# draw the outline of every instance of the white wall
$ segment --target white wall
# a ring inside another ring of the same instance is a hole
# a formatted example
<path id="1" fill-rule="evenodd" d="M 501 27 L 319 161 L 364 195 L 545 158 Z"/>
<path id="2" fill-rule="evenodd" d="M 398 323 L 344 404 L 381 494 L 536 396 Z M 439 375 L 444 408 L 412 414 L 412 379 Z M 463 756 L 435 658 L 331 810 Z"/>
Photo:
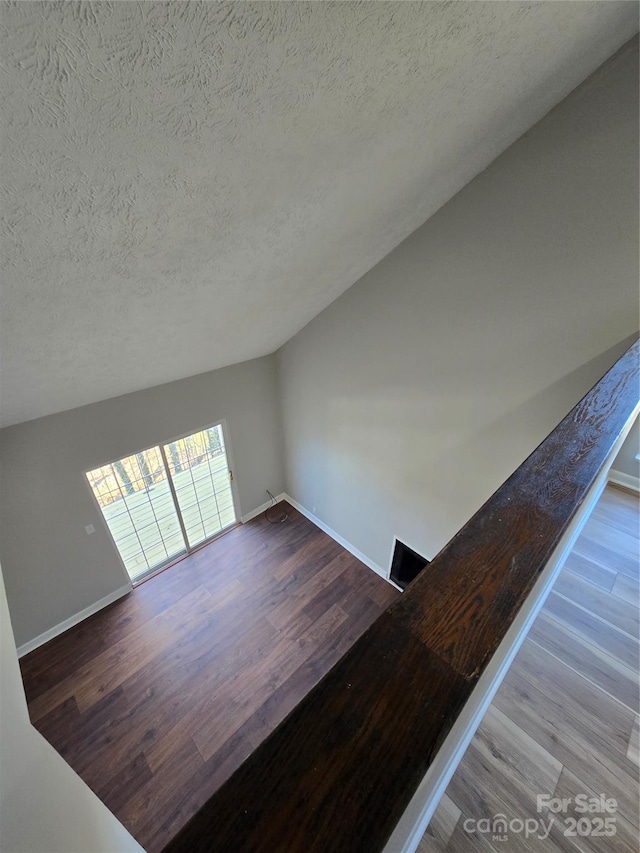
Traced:
<path id="1" fill-rule="evenodd" d="M 0 849 L 6 853 L 132 853 L 141 853 L 142 849 L 116 818 L 32 726 L 29 720 L 26 701 L 20 674 L 2 577 L 0 569 L 0 675 L 2 686 L 0 694 Z"/>
<path id="2" fill-rule="evenodd" d="M 636 480 L 640 479 L 640 462 L 635 456 L 640 453 L 640 418 L 635 421 L 631 430 L 612 465 L 612 469 Z"/>
<path id="3" fill-rule="evenodd" d="M 128 580 L 104 525 L 87 537 L 84 525 L 101 521 L 81 472 L 226 417 L 229 426 L 242 514 L 262 504 L 267 487 L 276 494 L 285 487 L 296 499 L 386 570 L 394 534 L 431 558 L 623 350 L 620 342 L 634 332 L 638 317 L 637 212 L 637 40 L 626 47 L 299 334 L 277 354 L 8 428 L 0 432 L 0 551 L 16 638 L 20 646 L 122 587 Z M 282 424 L 287 448 L 283 463 Z"/>
<path id="4" fill-rule="evenodd" d="M 129 580 L 88 488 L 83 472 L 176 436 L 194 431 L 226 417 L 235 465 L 234 473 L 243 515 L 267 501 L 266 488 L 277 494 L 283 489 L 282 432 L 276 386 L 275 357 L 269 356 L 0 430 L 0 553 L 17 644 L 24 644 L 125 585 Z M 87 536 L 84 526 L 93 523 L 97 533 Z"/>
<path id="5" fill-rule="evenodd" d="M 638 322 L 638 47 L 635 39 L 518 141 L 424 225 L 283 347 L 279 355 L 288 493 L 386 570 L 394 534 L 430 559 L 623 352 Z"/>

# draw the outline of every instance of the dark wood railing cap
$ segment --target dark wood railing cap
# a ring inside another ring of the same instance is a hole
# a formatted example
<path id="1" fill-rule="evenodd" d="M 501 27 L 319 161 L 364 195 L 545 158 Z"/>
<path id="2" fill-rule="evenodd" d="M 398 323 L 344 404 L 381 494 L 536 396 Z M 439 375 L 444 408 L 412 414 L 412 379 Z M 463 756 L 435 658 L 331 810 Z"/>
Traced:
<path id="1" fill-rule="evenodd" d="M 165 848 L 165 853 L 373 853 L 382 849 L 482 672 L 512 622 L 601 469 L 638 402 L 640 348 L 637 341 L 445 547 L 392 607 L 375 623 Z"/>

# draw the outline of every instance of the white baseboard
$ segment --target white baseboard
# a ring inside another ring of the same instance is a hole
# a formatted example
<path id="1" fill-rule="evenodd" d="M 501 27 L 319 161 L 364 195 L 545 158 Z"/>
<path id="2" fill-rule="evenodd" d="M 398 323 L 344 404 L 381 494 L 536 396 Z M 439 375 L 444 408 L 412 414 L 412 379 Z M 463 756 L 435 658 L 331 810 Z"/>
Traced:
<path id="1" fill-rule="evenodd" d="M 327 525 L 320 519 L 285 492 L 281 498 L 287 501 L 314 524 L 369 568 L 385 580 L 395 588 L 401 590 L 389 577 L 387 572 L 371 560 L 365 555 Z"/>
<path id="2" fill-rule="evenodd" d="M 269 500 L 253 510 L 246 514 L 241 516 L 241 522 L 245 523 L 256 517 L 271 507 L 273 502 Z M 282 493 L 276 496 L 276 502 L 287 498 L 285 493 Z"/>
<path id="3" fill-rule="evenodd" d="M 104 597 L 98 601 L 60 623 L 19 647 L 17 650 L 18 659 L 22 657 L 54 638 L 105 607 L 132 591 L 133 588 L 131 584 L 127 584 Z"/>
<path id="4" fill-rule="evenodd" d="M 635 491 L 640 493 L 640 478 L 612 469 L 610 469 L 608 476 L 609 482 Z"/>

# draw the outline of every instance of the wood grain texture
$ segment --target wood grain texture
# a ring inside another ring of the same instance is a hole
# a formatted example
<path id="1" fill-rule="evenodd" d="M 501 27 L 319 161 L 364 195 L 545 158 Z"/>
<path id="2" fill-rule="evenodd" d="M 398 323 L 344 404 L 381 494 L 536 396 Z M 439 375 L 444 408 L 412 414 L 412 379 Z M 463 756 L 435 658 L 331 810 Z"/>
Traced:
<path id="1" fill-rule="evenodd" d="M 227 851 L 231 849 L 267 853 L 277 850 L 324 851 L 328 849 L 373 850 L 388 824 L 390 810 L 397 821 L 455 717 L 449 709 L 460 710 L 472 686 L 385 614 L 368 630 L 336 666 L 214 796 L 216 808 L 202 810 L 166 848 L 167 853 L 180 850 Z M 409 784 L 392 795 L 388 780 L 408 779 Z M 247 790 L 259 791 L 259 802 L 252 805 L 246 800 Z M 328 842 L 327 829 L 331 825 L 341 840 Z M 338 797 L 336 778 L 346 780 Z M 366 690 L 361 680 L 364 667 L 368 674 Z M 357 778 L 357 792 L 348 783 Z M 230 838 L 240 839 L 239 846 L 231 845 Z M 277 768 L 287 768 L 287 773 L 273 772 Z M 388 725 L 391 713 L 395 724 Z"/>
<path id="2" fill-rule="evenodd" d="M 380 850 L 458 713 L 462 703 L 498 645 L 588 491 L 637 403 L 639 346 L 633 346 L 440 553 L 403 594 L 220 789 L 166 848 L 169 853 L 194 853 L 233 849 L 239 853 L 285 849 L 290 853 L 335 850 Z M 620 768 L 615 762 L 607 772 L 615 779 Z M 551 754 L 548 741 L 539 743 Z"/>
<path id="3" fill-rule="evenodd" d="M 629 822 L 623 814 L 618 810 L 615 814 L 615 836 L 610 839 L 603 839 L 602 837 L 586 835 L 577 839 L 572 839 L 576 849 L 589 853 L 638 853 L 638 830 L 637 826 Z M 575 810 L 575 796 L 582 794 L 586 794 L 591 797 L 598 797 L 602 792 L 595 786 L 589 784 L 590 780 L 576 776 L 569 768 L 564 767 L 554 794 L 555 797 L 570 799 L 565 816 L 579 819 L 585 815 Z"/>
<path id="4" fill-rule="evenodd" d="M 75 657 L 74 629 L 21 661 L 30 705 L 35 723 L 150 852 L 193 853 L 233 850 L 242 853 L 381 849 L 487 663 L 594 480 L 637 400 L 638 352 L 637 342 L 430 564 L 401 597 L 290 508 L 291 525 L 269 525 L 262 517 L 234 530 L 77 628 L 88 644 Z M 605 728 L 595 734 L 572 728 L 575 709 L 546 703 L 548 696 L 539 686 L 510 687 L 512 694 L 498 710 L 513 722 L 512 708 L 524 704 L 523 743 L 537 743 L 553 770 L 574 754 L 573 773 L 586 775 L 594 748 L 600 764 L 594 778 L 632 813 L 627 752 L 633 721 L 625 717 L 626 749 L 612 749 L 613 738 Z M 635 665 L 631 634 L 632 614 L 625 608 L 611 625 L 594 613 L 597 586 L 573 573 L 568 586 L 580 590 L 582 605 L 554 592 L 546 611 L 550 619 L 564 620 L 588 643 L 604 637 L 603 650 L 629 668 Z M 626 529 L 620 563 L 612 566 L 612 549 L 584 536 L 601 568 L 633 577 Z M 500 772 L 522 792 L 531 788 L 522 751 L 519 760 L 505 761 Z M 479 780 L 498 745 L 487 743 L 469 752 Z M 460 842 L 459 821 L 447 845 Z M 558 746 L 558 729 L 567 730 L 567 743 Z M 503 805 L 512 802 L 512 792 L 498 798 Z M 374 622 L 376 614 L 394 600 L 394 604 Z"/>
<path id="5" fill-rule="evenodd" d="M 627 758 L 640 767 L 640 717 L 636 715 L 630 736 L 627 751 Z"/>
<path id="6" fill-rule="evenodd" d="M 461 815 L 461 811 L 445 792 L 439 803 L 437 812 L 433 817 L 425 834 L 421 840 L 416 853 L 442 853 L 450 839 Z"/>
<path id="7" fill-rule="evenodd" d="M 494 705 L 517 722 L 518 726 L 562 764 L 569 767 L 581 778 L 588 779 L 590 785 L 617 799 L 620 809 L 633 817 L 633 822 L 637 824 L 637 807 L 638 795 L 631 764 L 626 757 L 610 748 L 606 721 L 600 721 L 599 725 L 584 726 L 582 716 L 577 716 L 567 711 L 562 702 L 549 702 L 546 696 L 531 686 L 521 693 L 510 684 L 497 694 Z"/>
<path id="8" fill-rule="evenodd" d="M 617 562 L 616 549 L 628 554 L 628 544 L 618 536 L 619 522 L 640 517 L 636 495 L 620 495 L 609 486 L 584 528 L 584 534 L 613 554 L 605 575 L 596 574 L 587 595 L 575 570 L 583 558 L 571 554 L 555 585 L 578 612 L 588 605 L 593 612 L 592 632 L 587 639 L 570 616 L 564 620 L 551 595 L 537 618 L 447 789 L 445 803 L 437 808 L 432 819 L 435 829 L 424 834 L 424 853 L 478 849 L 490 851 L 534 850 L 632 853 L 637 850 L 639 833 L 638 788 L 638 666 L 629 666 L 626 657 L 615 656 L 624 649 L 611 644 L 611 631 L 620 633 L 618 613 L 610 606 L 616 582 L 628 564 Z M 551 782 L 554 797 L 571 798 L 565 814 L 557 815 L 548 841 L 520 838 L 510 832 L 507 841 L 464 831 L 466 818 L 490 818 L 500 810 L 508 820 L 551 816 L 545 808 L 538 815 L 536 796 L 547 792 Z M 563 818 L 583 816 L 575 810 L 575 797 L 579 794 L 596 797 L 603 793 L 618 800 L 615 816 L 616 836 L 609 838 L 594 836 L 565 837 Z M 460 812 L 447 847 L 437 846 L 439 828 L 451 813 L 451 802 Z M 640 572 L 636 559 L 636 575 Z"/>
<path id="9" fill-rule="evenodd" d="M 637 608 L 640 597 L 640 585 L 637 579 L 632 578 L 621 573 L 616 576 L 612 591 L 613 595 L 628 602 Z"/>
<path id="10" fill-rule="evenodd" d="M 573 633 L 590 643 L 598 646 L 613 657 L 622 661 L 629 667 L 636 667 L 638 658 L 638 645 L 636 639 L 566 598 L 552 592 L 545 604 L 545 611 L 547 615 L 559 622 L 569 625 Z"/>
<path id="11" fill-rule="evenodd" d="M 290 506 L 288 523 L 272 526 L 262 516 L 233 531 L 137 588 L 134 592 L 22 659 L 21 664 L 32 721 L 149 852 L 159 851 L 319 681 L 399 593 Z"/>
<path id="12" fill-rule="evenodd" d="M 425 644 L 467 677 L 474 678 L 480 673 L 495 650 L 551 555 L 561 536 L 595 479 L 608 453 L 638 401 L 638 360 L 640 349 L 637 341 L 630 349 L 577 405 L 451 541 L 414 583 L 410 595 L 402 597 L 393 607 L 397 617 L 411 625 L 411 629 Z M 633 569 L 633 557 L 624 555 L 625 566 Z"/>
<path id="13" fill-rule="evenodd" d="M 637 670 L 616 659 L 603 650 L 575 634 L 565 625 L 547 617 L 543 612 L 536 621 L 528 635 L 530 640 L 573 669 L 578 671 L 607 693 L 633 710 L 637 708 L 640 700 L 640 692 Z"/>
<path id="14" fill-rule="evenodd" d="M 569 556 L 565 565 L 569 571 L 585 579 L 607 591 L 611 591 L 617 577 L 616 572 L 596 564 L 585 558 L 581 557 L 573 551 Z"/>

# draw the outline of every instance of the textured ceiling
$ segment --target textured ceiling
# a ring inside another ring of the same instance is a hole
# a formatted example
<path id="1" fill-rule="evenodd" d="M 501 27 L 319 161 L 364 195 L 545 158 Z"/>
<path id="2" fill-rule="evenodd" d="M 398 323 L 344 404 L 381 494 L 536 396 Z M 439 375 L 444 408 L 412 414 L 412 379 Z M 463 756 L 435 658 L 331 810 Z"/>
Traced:
<path id="1" fill-rule="evenodd" d="M 217 3 L 181 2 L 15 3 L 1 5 L 2 109 L 2 424 L 11 424 L 273 352 L 386 254 L 637 31 L 636 2 L 513 2 Z"/>

